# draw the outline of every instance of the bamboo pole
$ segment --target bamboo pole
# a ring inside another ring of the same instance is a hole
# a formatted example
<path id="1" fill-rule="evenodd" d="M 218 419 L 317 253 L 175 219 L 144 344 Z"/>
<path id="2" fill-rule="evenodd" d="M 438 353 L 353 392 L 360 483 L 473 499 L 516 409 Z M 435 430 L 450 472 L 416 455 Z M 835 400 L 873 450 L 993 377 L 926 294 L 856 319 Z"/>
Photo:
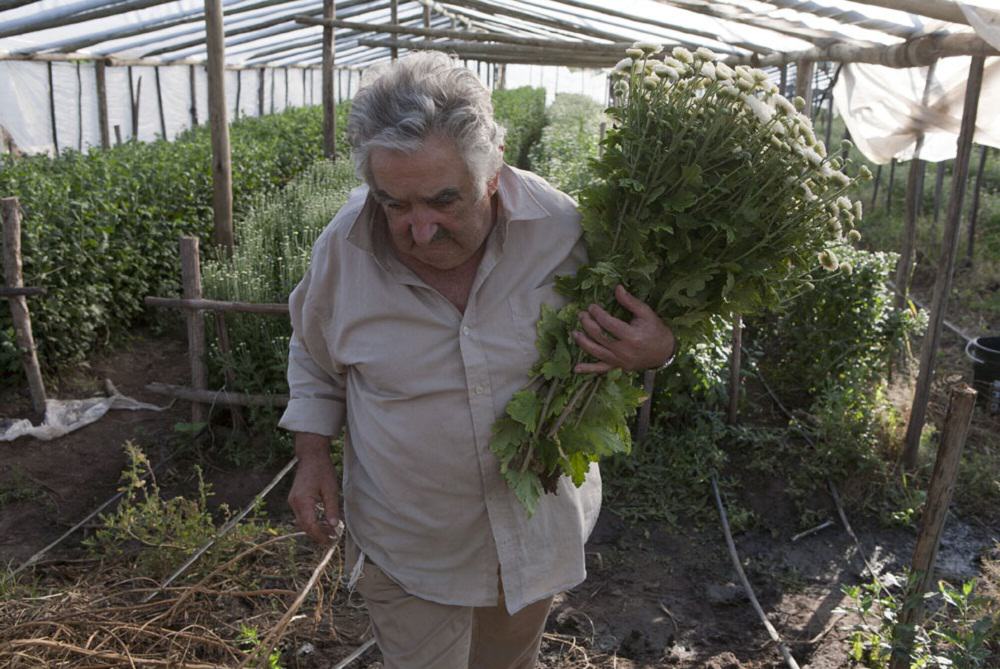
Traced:
<path id="1" fill-rule="evenodd" d="M 910 164 L 904 205 L 905 209 L 905 221 L 903 237 L 898 258 L 895 279 L 896 290 L 895 303 L 896 309 L 901 310 L 905 307 L 909 290 L 909 285 L 912 268 L 917 229 L 917 216 L 918 200 L 922 194 L 918 189 L 920 182 L 920 170 L 923 162 L 920 158 L 925 138 L 923 128 L 919 128 L 913 157 Z M 928 67 L 921 103 L 922 109 L 927 107 L 937 62 Z"/>
<path id="2" fill-rule="evenodd" d="M 214 233 L 213 240 L 231 254 L 234 246 L 232 200 L 232 174 L 230 140 L 225 99 L 223 18 L 220 0 L 205 0 L 205 17 L 208 46 L 208 67 L 209 117 L 211 127 L 212 151 Z"/>
<path id="3" fill-rule="evenodd" d="M 206 344 L 203 311 L 191 310 L 186 315 L 188 342 L 188 353 L 192 385 L 195 390 L 206 391 L 208 386 L 208 375 L 206 361 Z M 185 236 L 180 238 L 180 254 L 182 273 L 182 294 L 185 299 L 200 299 L 202 295 L 199 250 L 199 241 L 197 237 Z M 208 416 L 207 406 L 199 401 L 192 401 L 192 423 L 206 423 Z"/>
<path id="4" fill-rule="evenodd" d="M 414 26 L 405 26 L 367 23 L 342 20 L 326 20 L 303 16 L 296 18 L 296 22 L 306 25 L 329 25 L 335 28 L 349 29 L 360 32 L 395 34 L 433 38 L 446 38 L 471 42 L 491 42 L 526 46 L 549 47 L 564 49 L 581 49 L 588 50 L 593 47 L 614 48 L 622 52 L 633 42 L 595 43 L 576 41 L 535 38 L 496 32 L 474 32 L 459 30 L 422 28 Z"/>
<path id="5" fill-rule="evenodd" d="M 988 147 L 984 145 L 980 150 L 980 156 L 969 219 L 969 227 L 967 249 L 966 257 L 967 265 L 971 267 L 973 263 L 974 247 L 976 230 L 980 201 L 980 196 L 986 161 L 988 153 Z"/>
<path id="6" fill-rule="evenodd" d="M 968 25 L 968 21 L 956 2 L 952 0 L 854 0 L 862 4 L 871 5 L 929 17 L 950 22 Z"/>
<path id="7" fill-rule="evenodd" d="M 906 433 L 903 460 L 904 467 L 911 470 L 916 467 L 920 438 L 925 420 L 930 387 L 942 324 L 950 293 L 958 244 L 963 199 L 978 108 L 984 65 L 984 57 L 974 57 L 971 62 L 966 90 L 947 220 L 942 243 L 942 252 L 937 272 L 928 326 L 921 350 L 920 369 Z"/>
<path id="8" fill-rule="evenodd" d="M 276 395 L 272 396 L 200 389 L 154 382 L 145 386 L 148 391 L 161 395 L 189 401 L 195 406 L 205 407 L 207 405 L 244 406 L 283 408 L 287 406 L 289 400 L 287 396 Z"/>
<path id="9" fill-rule="evenodd" d="M 948 510 L 958 476 L 962 452 L 972 417 L 977 392 L 964 383 L 951 388 L 948 410 L 922 516 L 911 569 L 918 578 L 913 590 L 907 592 L 897 627 L 902 637 L 899 645 L 895 645 L 890 664 L 890 669 L 909 669 L 909 657 L 914 637 L 913 628 L 923 621 L 923 595 L 932 589 L 936 557 Z"/>
<path id="10" fill-rule="evenodd" d="M 727 420 L 728 424 L 733 425 L 737 423 L 740 392 L 742 336 L 743 325 L 741 314 L 736 314 L 734 320 L 732 334 L 732 347 L 730 359 L 729 394 L 729 400 Z"/>
<path id="11" fill-rule="evenodd" d="M 807 108 L 811 110 L 812 104 L 811 98 L 815 64 L 811 61 L 798 61 L 796 64 L 796 72 L 795 95 L 801 97 L 806 102 Z"/>
<path id="12" fill-rule="evenodd" d="M 235 313 L 249 313 L 262 315 L 283 316 L 288 316 L 289 312 L 287 303 L 251 303 L 224 301 L 196 298 L 168 298 L 152 296 L 146 296 L 143 301 L 147 306 L 165 308 L 175 308 L 190 311 L 205 311 Z"/>
<path id="13" fill-rule="evenodd" d="M 189 109 L 192 127 L 196 127 L 198 124 L 197 101 L 196 92 L 196 65 L 189 65 L 189 91 L 190 105 Z"/>
<path id="14" fill-rule="evenodd" d="M 103 59 L 98 59 L 95 64 L 96 84 L 96 88 L 98 107 L 98 117 L 101 142 L 102 148 L 106 149 L 110 148 L 110 137 L 107 95 L 106 74 L 107 61 Z"/>
<path id="15" fill-rule="evenodd" d="M 35 347 L 27 301 L 24 295 L 13 295 L 7 298 L 15 333 L 15 339 L 27 377 L 32 404 L 35 411 L 44 415 L 45 411 L 46 394 Z M 4 270 L 6 287 L 15 290 L 24 287 L 23 281 L 21 247 L 21 217 L 18 197 L 8 197 L 0 200 L 0 212 L 2 216 L 3 232 Z"/>
<path id="16" fill-rule="evenodd" d="M 899 44 L 870 46 L 842 43 L 793 52 L 777 52 L 762 56 L 729 56 L 724 59 L 728 64 L 749 64 L 757 67 L 776 66 L 799 60 L 841 62 L 869 63 L 898 68 L 921 67 L 941 58 L 955 56 L 997 56 L 1000 52 L 974 33 L 933 33 L 920 36 Z"/>
<path id="17" fill-rule="evenodd" d="M 49 62 L 47 65 L 48 87 L 50 115 L 52 138 L 55 150 L 55 154 L 58 155 L 60 151 L 57 129 L 53 71 L 53 63 Z"/>
<path id="18" fill-rule="evenodd" d="M 167 140 L 167 134 L 164 109 L 163 104 L 161 83 L 159 66 L 155 66 L 154 71 L 156 90 L 157 100 L 161 130 L 161 135 L 164 140 Z"/>
<path id="19" fill-rule="evenodd" d="M 335 66 L 335 31 L 332 25 L 324 25 L 323 29 L 322 60 L 322 88 L 324 156 L 331 161 L 336 161 L 336 103 L 334 99 L 333 80 L 333 70 Z M 323 14 L 324 22 L 334 20 L 336 15 L 335 0 L 323 0 Z"/>
<path id="20" fill-rule="evenodd" d="M 405 41 L 394 39 L 361 39 L 357 41 L 361 46 L 389 48 L 393 46 L 418 50 L 428 50 L 452 52 L 463 58 L 489 60 L 507 59 L 526 60 L 549 64 L 559 64 L 572 63 L 610 66 L 619 60 L 621 53 L 617 48 L 603 49 L 588 48 L 585 52 L 571 46 L 564 49 L 556 49 L 552 47 L 537 48 L 495 44 L 488 44 L 464 41 L 440 41 L 436 42 L 418 41 Z"/>

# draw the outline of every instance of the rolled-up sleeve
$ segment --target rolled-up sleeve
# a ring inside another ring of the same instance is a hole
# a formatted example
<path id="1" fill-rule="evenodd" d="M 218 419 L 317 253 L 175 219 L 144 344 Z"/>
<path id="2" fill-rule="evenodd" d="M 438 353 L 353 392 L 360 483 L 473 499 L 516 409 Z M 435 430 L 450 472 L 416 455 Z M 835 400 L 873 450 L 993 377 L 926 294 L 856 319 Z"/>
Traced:
<path id="1" fill-rule="evenodd" d="M 332 318 L 332 312 L 326 308 L 316 308 L 316 304 L 332 305 L 335 288 L 331 275 L 314 252 L 314 262 L 289 298 L 289 309 L 293 332 L 290 342 L 287 375 L 289 390 L 289 403 L 279 422 L 279 427 L 295 432 L 306 432 L 330 436 L 337 436 L 343 428 L 346 412 L 346 370 L 332 358 L 324 332 L 326 323 Z"/>

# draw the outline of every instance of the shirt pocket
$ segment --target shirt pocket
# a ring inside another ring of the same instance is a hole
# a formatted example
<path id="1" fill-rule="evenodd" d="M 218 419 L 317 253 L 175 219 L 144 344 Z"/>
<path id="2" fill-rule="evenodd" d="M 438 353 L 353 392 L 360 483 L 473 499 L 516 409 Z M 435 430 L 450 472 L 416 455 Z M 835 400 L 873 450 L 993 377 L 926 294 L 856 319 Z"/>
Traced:
<path id="1" fill-rule="evenodd" d="M 514 334 L 520 345 L 528 349 L 537 357 L 537 351 L 535 346 L 537 331 L 536 326 L 541 314 L 541 306 L 545 304 L 558 309 L 566 303 L 567 299 L 557 292 L 555 283 L 549 283 L 525 292 L 513 294 L 507 299 L 511 314 L 511 324 L 515 331 Z"/>

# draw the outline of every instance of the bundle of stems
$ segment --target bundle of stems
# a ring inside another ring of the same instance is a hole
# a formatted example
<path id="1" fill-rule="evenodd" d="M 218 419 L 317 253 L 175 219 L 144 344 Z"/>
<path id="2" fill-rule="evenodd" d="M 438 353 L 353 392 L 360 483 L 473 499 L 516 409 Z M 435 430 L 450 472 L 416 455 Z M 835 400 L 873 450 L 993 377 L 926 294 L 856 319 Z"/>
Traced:
<path id="1" fill-rule="evenodd" d="M 692 53 L 680 47 L 665 55 L 657 45 L 637 43 L 615 69 L 614 99 L 608 114 L 614 123 L 605 140 L 602 158 L 591 162 L 592 180 L 580 195 L 581 222 L 590 261 L 572 276 L 558 277 L 557 286 L 570 302 L 559 310 L 543 305 L 537 328 L 538 359 L 529 386 L 515 394 L 495 426 L 491 445 L 508 484 L 531 514 L 544 492 L 555 492 L 562 474 L 581 486 L 592 462 L 632 448 L 627 420 L 644 398 L 632 374 L 616 371 L 600 376 L 574 374 L 571 369 L 585 356 L 572 339 L 579 310 L 598 303 L 618 318 L 631 318 L 612 296 L 620 283 L 669 323 L 682 346 L 692 346 L 709 334 L 716 317 L 750 314 L 812 288 L 808 275 L 818 264 L 829 270 L 850 273 L 851 265 L 838 262 L 834 248 L 861 238 L 853 226 L 861 215 L 861 205 L 845 197 L 853 181 L 815 136 L 801 98 L 789 103 L 761 70 L 727 67 L 705 48 Z M 860 178 L 871 178 L 863 166 Z"/>

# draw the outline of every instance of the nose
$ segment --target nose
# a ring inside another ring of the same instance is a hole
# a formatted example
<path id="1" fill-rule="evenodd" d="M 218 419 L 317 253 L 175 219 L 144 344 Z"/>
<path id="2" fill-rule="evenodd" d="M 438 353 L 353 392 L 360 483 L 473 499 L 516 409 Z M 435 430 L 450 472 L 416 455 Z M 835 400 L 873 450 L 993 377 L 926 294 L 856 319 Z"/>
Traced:
<path id="1" fill-rule="evenodd" d="M 415 243 L 419 246 L 423 246 L 429 244 L 434 238 L 440 227 L 435 221 L 435 215 L 431 208 L 424 208 L 420 207 L 415 209 L 409 222 L 410 232 Z"/>

